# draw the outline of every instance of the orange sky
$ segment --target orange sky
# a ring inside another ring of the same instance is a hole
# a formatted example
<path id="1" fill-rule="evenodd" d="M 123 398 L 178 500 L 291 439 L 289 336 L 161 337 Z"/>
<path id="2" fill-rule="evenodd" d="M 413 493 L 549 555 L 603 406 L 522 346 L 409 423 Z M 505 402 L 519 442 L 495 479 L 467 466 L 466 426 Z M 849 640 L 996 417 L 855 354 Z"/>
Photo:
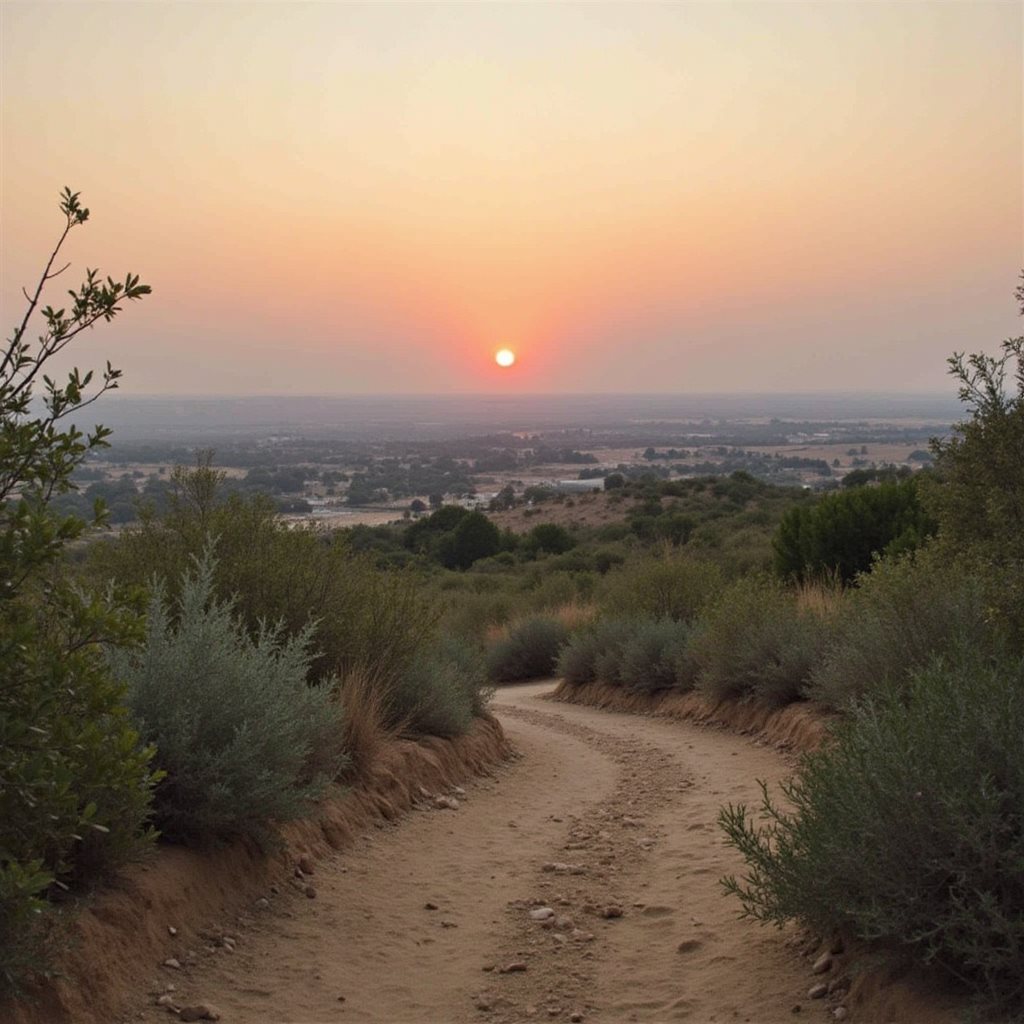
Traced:
<path id="1" fill-rule="evenodd" d="M 132 393 L 299 393 L 453 391 L 945 390 L 944 358 L 952 349 L 989 347 L 1019 328 L 1011 295 L 1022 256 L 1022 4 L 1018 3 L 823 3 L 552 4 L 2 3 L 2 309 L 7 334 L 19 313 L 18 292 L 42 263 L 58 225 L 54 196 L 65 182 L 81 191 L 94 216 L 69 249 L 75 264 L 141 272 L 156 294 L 79 348 L 80 362 L 112 358 Z M 518 351 L 517 367 L 500 372 L 491 357 L 504 344 Z"/>

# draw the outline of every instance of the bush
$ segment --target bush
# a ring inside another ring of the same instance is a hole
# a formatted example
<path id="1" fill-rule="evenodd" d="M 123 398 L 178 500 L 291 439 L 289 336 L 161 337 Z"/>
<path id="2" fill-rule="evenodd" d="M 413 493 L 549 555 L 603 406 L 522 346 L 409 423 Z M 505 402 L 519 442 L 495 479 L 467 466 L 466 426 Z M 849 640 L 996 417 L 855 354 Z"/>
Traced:
<path id="1" fill-rule="evenodd" d="M 699 670 L 698 687 L 714 700 L 752 696 L 780 704 L 799 699 L 808 683 L 813 669 L 822 658 L 828 633 L 822 617 L 800 607 L 797 596 L 766 576 L 753 576 L 739 579 L 726 590 L 701 622 L 692 643 L 692 654 Z"/>
<path id="2" fill-rule="evenodd" d="M 483 713 L 490 696 L 483 657 L 477 647 L 450 638 L 442 638 L 411 663 L 389 690 L 388 719 L 393 726 L 415 732 L 446 737 L 462 734 L 468 729 L 474 716 Z"/>
<path id="3" fill-rule="evenodd" d="M 782 788 L 790 809 L 775 807 L 765 790 L 762 812 L 768 824 L 758 827 L 745 807 L 726 807 L 719 819 L 730 841 L 745 857 L 749 871 L 742 881 L 725 879 L 726 888 L 741 899 L 746 916 L 779 924 L 794 917 L 819 930 L 848 929 L 861 938 L 889 942 L 923 964 L 934 964 L 973 986 L 983 997 L 1024 1011 L 1024 677 L 1024 663 L 994 659 L 965 646 L 911 676 L 903 692 L 883 691 L 859 704 L 836 727 L 833 742 L 803 759 L 796 778 Z"/>
<path id="4" fill-rule="evenodd" d="M 937 529 L 935 521 L 925 510 L 919 498 L 917 480 L 911 479 L 900 482 L 890 482 L 871 487 L 862 487 L 826 495 L 815 506 L 791 508 L 783 518 L 773 541 L 776 571 L 783 577 L 801 580 L 835 574 L 844 582 L 851 582 L 857 574 L 868 571 L 875 557 L 914 550 Z"/>
<path id="5" fill-rule="evenodd" d="M 691 623 L 704 607 L 720 591 L 722 584 L 721 570 L 713 563 L 671 553 L 639 559 L 607 574 L 599 591 L 601 604 L 610 616 L 670 620 Z"/>
<path id="6" fill-rule="evenodd" d="M 155 793 L 158 824 L 170 839 L 207 844 L 248 835 L 264 842 L 270 835 L 268 823 L 299 817 L 345 765 L 341 710 L 330 685 L 309 686 L 306 678 L 310 662 L 311 627 L 285 640 L 280 626 L 262 628 L 254 639 L 232 615 L 231 606 L 213 599 L 214 562 L 206 556 L 183 580 L 177 608 L 172 613 L 159 585 L 151 599 L 145 647 L 140 653 L 112 652 L 110 661 L 117 675 L 128 683 L 128 703 L 146 741 L 157 744 L 157 763 L 168 774 Z"/>
<path id="7" fill-rule="evenodd" d="M 603 619 L 572 635 L 560 652 L 557 667 L 558 674 L 571 684 L 582 684 L 599 681 L 615 685 L 619 683 L 619 666 L 624 646 L 632 636 L 636 627 L 634 622 L 626 620 Z"/>
<path id="8" fill-rule="evenodd" d="M 872 572 L 861 578 L 859 586 L 847 594 L 841 614 L 835 619 L 834 634 L 820 663 L 814 669 L 808 695 L 838 709 L 864 694 L 903 685 L 908 676 L 937 654 L 964 643 L 986 648 L 992 643 L 983 583 L 967 568 L 942 558 L 937 550 L 931 547 L 911 556 L 877 562 Z"/>
<path id="9" fill-rule="evenodd" d="M 926 482 L 925 501 L 940 523 L 939 542 L 949 556 L 959 557 L 968 552 L 980 575 L 989 581 L 989 600 L 1002 628 L 1013 638 L 1018 650 L 1024 651 L 1024 492 L 1020 483 L 1024 477 L 1024 336 L 1003 341 L 1001 356 L 955 354 L 949 361 L 950 372 L 960 385 L 958 397 L 970 407 L 970 418 L 956 425 L 949 439 L 932 441 L 932 450 L 936 458 L 936 474 Z M 1024 315 L 1024 284 L 1016 292 Z M 1014 383 L 1009 391 L 1006 386 L 1008 375 Z"/>
<path id="10" fill-rule="evenodd" d="M 61 383 L 52 362 L 78 335 L 117 316 L 126 302 L 140 299 L 151 290 L 130 273 L 121 284 L 92 269 L 56 310 L 39 302 L 67 236 L 90 217 L 76 194 L 65 188 L 60 201 L 64 230 L 35 288 L 24 291 L 28 308 L 0 354 L 0 991 L 18 987 L 33 975 L 47 972 L 52 947 L 42 927 L 47 898 L 59 887 L 86 883 L 139 851 L 152 836 L 147 827 L 151 786 L 150 751 L 143 749 L 122 705 L 123 690 L 108 671 L 99 645 L 135 642 L 140 628 L 135 608 L 111 593 L 95 598 L 72 586 L 66 555 L 68 543 L 82 536 L 87 523 L 60 511 L 57 501 L 75 489 L 72 478 L 88 454 L 106 446 L 110 431 L 98 425 L 86 434 L 80 427 L 84 409 L 117 384 L 120 372 L 108 364 L 98 377 L 72 368 Z M 105 518 L 97 507 L 94 523 Z"/>
<path id="11" fill-rule="evenodd" d="M 526 550 L 535 555 L 542 552 L 558 555 L 569 551 L 574 546 L 575 542 L 573 538 L 565 528 L 557 524 L 546 523 L 534 526 L 524 539 L 523 544 Z"/>
<path id="12" fill-rule="evenodd" d="M 557 668 L 559 651 L 569 636 L 568 631 L 559 620 L 546 616 L 536 616 L 511 625 L 506 636 L 493 643 L 487 655 L 487 676 L 497 682 L 505 682 L 552 676 Z"/>
<path id="13" fill-rule="evenodd" d="M 631 689 L 643 692 L 655 692 L 676 687 L 679 682 L 679 668 L 686 651 L 690 629 L 686 625 L 670 620 L 636 622 L 631 636 L 623 646 L 617 674 L 622 684 Z"/>
<path id="14" fill-rule="evenodd" d="M 385 683 L 396 676 L 433 633 L 438 615 L 425 602 L 417 580 L 410 571 L 382 571 L 375 566 L 372 554 L 354 554 L 345 532 L 327 536 L 311 530 L 286 528 L 278 520 L 272 501 L 262 495 L 220 497 L 223 475 L 212 468 L 208 451 L 191 470 L 177 466 L 172 475 L 176 489 L 165 517 L 145 514 L 138 526 L 125 531 L 119 538 L 90 546 L 89 569 L 95 579 L 145 586 L 156 576 L 164 580 L 170 600 L 176 600 L 182 579 L 213 538 L 216 542 L 215 597 L 230 602 L 252 637 L 258 636 L 262 622 L 282 622 L 287 634 L 296 636 L 315 620 L 315 655 L 311 663 L 311 677 L 318 680 L 359 670 Z"/>

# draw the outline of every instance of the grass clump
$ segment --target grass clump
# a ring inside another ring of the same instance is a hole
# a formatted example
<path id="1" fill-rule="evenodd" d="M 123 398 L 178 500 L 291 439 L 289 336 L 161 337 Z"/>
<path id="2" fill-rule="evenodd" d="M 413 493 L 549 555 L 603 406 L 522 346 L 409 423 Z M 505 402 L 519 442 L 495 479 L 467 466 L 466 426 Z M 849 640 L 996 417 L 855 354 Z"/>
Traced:
<path id="1" fill-rule="evenodd" d="M 533 616 L 510 626 L 505 636 L 495 641 L 487 653 L 487 676 L 495 682 L 506 682 L 546 677 L 554 674 L 558 663 L 559 651 L 568 638 L 570 632 L 559 619 L 549 616 Z"/>
<path id="2" fill-rule="evenodd" d="M 127 683 L 127 701 L 144 739 L 157 745 L 156 763 L 167 775 L 154 792 L 157 824 L 168 839 L 206 844 L 246 836 L 265 842 L 270 836 L 270 823 L 299 817 L 344 766 L 342 714 L 331 684 L 309 685 L 311 626 L 285 640 L 280 626 L 263 626 L 254 639 L 233 615 L 231 605 L 213 598 L 214 561 L 207 555 L 182 577 L 179 599 L 173 609 L 157 583 L 150 604 L 145 645 L 140 652 L 114 651 L 110 660 L 116 675 Z"/>
<path id="3" fill-rule="evenodd" d="M 758 697 L 780 705 L 800 698 L 809 682 L 813 670 L 822 657 L 828 634 L 827 619 L 802 606 L 798 595 L 766 575 L 740 578 L 727 588 L 702 620 L 693 642 L 692 653 L 699 672 L 698 687 L 713 700 L 741 697 Z"/>
<path id="4" fill-rule="evenodd" d="M 963 648 L 909 676 L 901 693 L 889 688 L 853 706 L 835 728 L 834 741 L 804 759 L 794 780 L 782 787 L 788 808 L 776 806 L 765 789 L 761 825 L 746 807 L 726 807 L 719 818 L 729 840 L 747 859 L 744 879 L 727 878 L 724 886 L 741 900 L 745 915 L 776 924 L 796 918 L 821 931 L 842 927 L 867 940 L 880 940 L 907 953 L 918 963 L 937 966 L 968 985 L 988 1003 L 1024 1012 L 1024 708 L 1024 663 Z"/>

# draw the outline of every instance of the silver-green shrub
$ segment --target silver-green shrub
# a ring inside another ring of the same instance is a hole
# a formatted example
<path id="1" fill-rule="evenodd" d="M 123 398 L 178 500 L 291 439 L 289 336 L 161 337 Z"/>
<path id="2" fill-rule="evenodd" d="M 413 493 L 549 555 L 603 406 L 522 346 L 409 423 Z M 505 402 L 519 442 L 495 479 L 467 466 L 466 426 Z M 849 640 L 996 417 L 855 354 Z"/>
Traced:
<path id="1" fill-rule="evenodd" d="M 985 999 L 1024 1014 L 1024 662 L 966 646 L 912 674 L 900 689 L 886 688 L 852 706 L 837 722 L 832 741 L 804 758 L 795 779 L 782 787 L 785 805 L 775 805 L 765 789 L 760 821 L 745 807 L 726 807 L 719 819 L 730 841 L 748 862 L 745 877 L 725 879 L 726 889 L 740 897 L 746 916 L 777 924 L 796 918 L 819 930 L 847 929 L 863 939 L 881 941 L 972 986 Z"/>
<path id="2" fill-rule="evenodd" d="M 889 687 L 902 687 L 910 674 L 928 663 L 935 655 L 966 643 L 990 647 L 992 632 L 984 582 L 968 568 L 944 557 L 935 546 L 908 556 L 878 561 L 871 572 L 860 577 L 858 586 L 849 592 L 824 656 L 812 673 L 809 695 L 837 709 L 862 696 Z"/>
<path id="3" fill-rule="evenodd" d="M 510 627 L 507 635 L 493 643 L 487 653 L 487 673 L 489 678 L 496 682 L 516 681 L 553 675 L 557 666 L 560 649 L 568 638 L 568 630 L 559 620 L 546 616 L 534 616 L 514 624 Z"/>
<path id="4" fill-rule="evenodd" d="M 676 688 L 680 682 L 678 669 L 687 649 L 690 630 L 685 624 L 669 620 L 635 622 L 633 634 L 623 646 L 618 672 L 622 685 L 635 691 L 651 693 Z"/>
<path id="5" fill-rule="evenodd" d="M 691 651 L 699 670 L 698 687 L 713 700 L 740 697 L 760 697 L 777 705 L 799 699 L 808 684 L 813 670 L 822 657 L 828 636 L 828 625 L 816 613 L 801 608 L 796 594 L 768 576 L 752 576 L 739 579 L 729 586 L 704 616 L 694 636 Z"/>
<path id="6" fill-rule="evenodd" d="M 386 711 L 390 723 L 415 732 L 446 737 L 462 734 L 468 729 L 474 716 L 484 712 L 492 691 L 487 682 L 484 660 L 481 650 L 470 642 L 446 636 L 438 640 L 410 663 L 405 670 L 387 690 Z"/>
<path id="7" fill-rule="evenodd" d="M 156 765 L 167 773 L 155 792 L 156 821 L 166 838 L 193 843 L 210 843 L 248 835 L 264 841 L 271 836 L 270 824 L 301 816 L 343 766 L 346 757 L 341 745 L 341 708 L 330 683 L 312 686 L 307 683 L 312 625 L 286 639 L 280 626 L 264 625 L 253 638 L 233 615 L 231 605 L 213 598 L 214 560 L 207 554 L 183 575 L 177 602 L 172 608 L 160 583 L 154 583 L 144 647 L 138 652 L 115 651 L 109 656 L 116 675 L 128 684 L 127 702 L 145 741 L 157 745 Z"/>

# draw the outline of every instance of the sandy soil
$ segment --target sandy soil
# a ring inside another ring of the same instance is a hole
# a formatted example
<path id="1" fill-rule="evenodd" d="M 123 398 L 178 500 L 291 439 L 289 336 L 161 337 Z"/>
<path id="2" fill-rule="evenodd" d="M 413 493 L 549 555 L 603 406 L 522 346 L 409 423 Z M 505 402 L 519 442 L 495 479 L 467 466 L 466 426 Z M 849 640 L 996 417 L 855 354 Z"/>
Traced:
<path id="1" fill-rule="evenodd" d="M 757 778 L 776 781 L 791 769 L 777 750 L 726 731 L 543 700 L 552 683 L 506 688 L 496 697 L 496 711 L 521 756 L 469 785 L 456 810 L 427 810 L 367 832 L 353 849 L 317 863 L 313 901 L 287 888 L 264 908 L 225 925 L 238 939 L 233 954 L 212 943 L 194 964 L 139 980 L 139 1000 L 128 1020 L 166 1020 L 153 995 L 173 983 L 175 1001 L 214 1003 L 229 1024 L 341 1022 L 484 1022 L 498 1024 L 529 1020 L 749 1022 L 828 1021 L 843 995 L 812 1001 L 806 995 L 814 979 L 800 938 L 738 921 L 736 905 L 720 893 L 718 878 L 741 867 L 714 824 L 722 803 L 757 800 Z M 557 917 L 551 928 L 530 918 L 530 910 L 550 907 Z M 853 1011 L 850 1021 L 872 1019 Z"/>

